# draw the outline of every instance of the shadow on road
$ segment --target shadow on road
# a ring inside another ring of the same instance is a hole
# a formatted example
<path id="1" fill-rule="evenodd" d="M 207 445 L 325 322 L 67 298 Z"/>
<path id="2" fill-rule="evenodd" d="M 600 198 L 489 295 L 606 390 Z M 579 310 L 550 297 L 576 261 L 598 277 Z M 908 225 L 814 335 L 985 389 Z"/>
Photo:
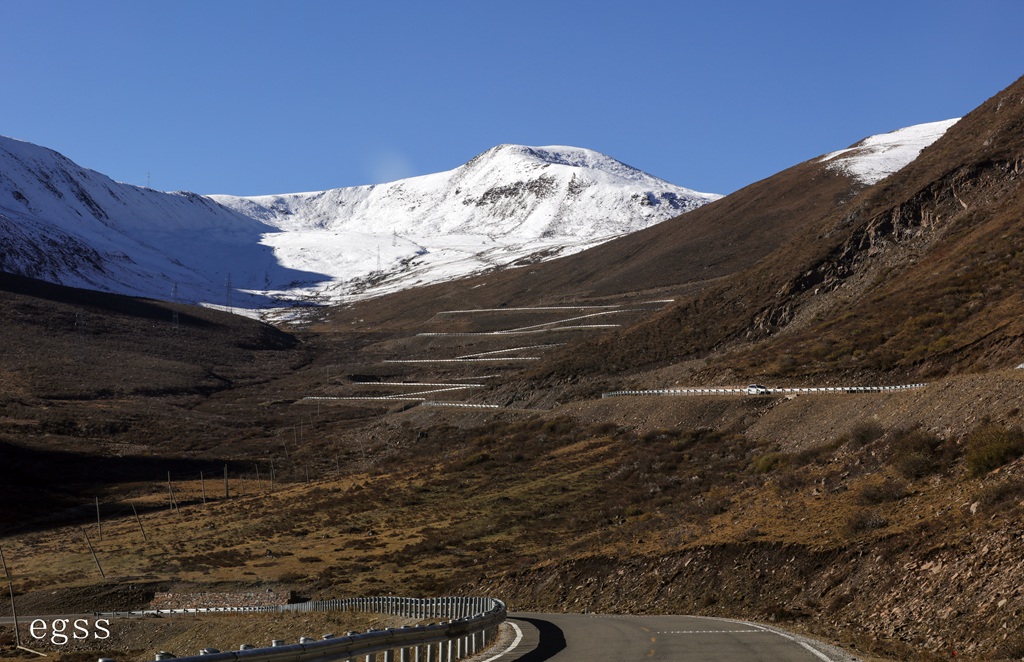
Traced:
<path id="1" fill-rule="evenodd" d="M 539 631 L 539 643 L 536 649 L 517 660 L 517 662 L 542 662 L 552 658 L 566 647 L 566 642 L 562 630 L 549 621 L 539 619 L 518 617 L 514 619 L 531 624 Z"/>

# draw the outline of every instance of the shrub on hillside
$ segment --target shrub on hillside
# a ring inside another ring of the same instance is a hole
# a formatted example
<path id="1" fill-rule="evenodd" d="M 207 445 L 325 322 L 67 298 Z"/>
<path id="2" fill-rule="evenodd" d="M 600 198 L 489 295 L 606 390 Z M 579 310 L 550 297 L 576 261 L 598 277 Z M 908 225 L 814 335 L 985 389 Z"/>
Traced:
<path id="1" fill-rule="evenodd" d="M 899 500 L 905 496 L 907 486 L 903 481 L 891 478 L 887 478 L 882 480 L 877 480 L 867 483 L 861 487 L 856 496 L 859 503 L 866 505 L 875 505 L 887 502 Z"/>
<path id="2" fill-rule="evenodd" d="M 788 465 L 791 459 L 789 453 L 777 452 L 770 452 L 764 454 L 758 455 L 753 458 L 749 466 L 749 472 L 756 474 L 763 474 L 771 472 L 777 469 Z"/>
<path id="3" fill-rule="evenodd" d="M 1024 433 L 1017 427 L 1007 429 L 994 424 L 986 424 L 973 431 L 967 438 L 967 447 L 966 460 L 969 473 L 975 477 L 983 475 L 1024 455 Z"/>
<path id="4" fill-rule="evenodd" d="M 847 519 L 845 527 L 847 534 L 852 535 L 882 528 L 888 526 L 888 522 L 877 510 L 866 508 L 862 508 L 854 511 Z"/>
<path id="5" fill-rule="evenodd" d="M 944 458 L 940 448 L 943 442 L 941 438 L 934 434 L 918 428 L 895 431 L 889 443 L 888 462 L 904 477 L 910 479 L 918 479 L 939 471 L 942 467 Z"/>
<path id="6" fill-rule="evenodd" d="M 791 469 L 780 472 L 774 483 L 775 491 L 781 494 L 797 492 L 803 489 L 812 481 L 808 472 L 797 469 Z"/>
<path id="7" fill-rule="evenodd" d="M 841 445 L 842 441 L 838 441 L 819 445 L 794 452 L 769 452 L 760 454 L 754 457 L 747 468 L 749 472 L 758 475 L 768 473 L 785 468 L 798 469 L 811 464 L 825 464 L 832 453 Z"/>
<path id="8" fill-rule="evenodd" d="M 997 512 L 1014 508 L 1014 512 L 1019 512 L 1024 506 L 1024 479 L 1013 479 L 995 483 L 987 486 L 976 495 L 975 500 L 988 512 Z"/>
<path id="9" fill-rule="evenodd" d="M 883 435 L 885 431 L 879 424 L 872 422 L 862 422 L 854 426 L 849 433 L 842 439 L 855 448 L 861 448 L 878 439 Z"/>

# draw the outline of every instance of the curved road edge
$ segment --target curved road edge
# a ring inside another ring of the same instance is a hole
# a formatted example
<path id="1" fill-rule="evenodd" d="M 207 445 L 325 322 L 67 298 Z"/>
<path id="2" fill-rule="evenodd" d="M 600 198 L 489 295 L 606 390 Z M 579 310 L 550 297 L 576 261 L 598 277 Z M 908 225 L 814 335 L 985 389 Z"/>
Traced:
<path id="1" fill-rule="evenodd" d="M 638 616 L 582 614 L 509 613 L 509 631 L 492 648 L 468 662 L 543 662 L 549 660 L 560 662 L 590 662 L 595 659 L 612 659 L 628 662 L 635 660 L 687 660 L 740 662 L 768 659 L 789 662 L 860 662 L 861 659 L 842 649 L 814 638 L 787 631 L 775 626 L 731 619 L 693 616 Z"/>

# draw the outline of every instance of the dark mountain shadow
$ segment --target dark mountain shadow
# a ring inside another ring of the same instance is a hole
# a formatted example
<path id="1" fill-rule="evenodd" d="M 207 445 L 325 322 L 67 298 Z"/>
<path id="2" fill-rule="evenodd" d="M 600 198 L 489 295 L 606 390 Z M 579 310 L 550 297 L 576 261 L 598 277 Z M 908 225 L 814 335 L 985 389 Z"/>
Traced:
<path id="1" fill-rule="evenodd" d="M 94 308 L 144 319 L 165 321 L 173 316 L 172 305 L 104 292 L 59 285 L 45 281 L 0 271 L 0 291 L 33 297 L 59 303 Z M 178 317 L 179 323 L 197 327 L 215 326 L 212 322 L 179 310 Z M 186 306 L 178 306 L 175 308 L 186 308 Z"/>
<path id="2" fill-rule="evenodd" d="M 155 486 L 165 486 L 169 471 L 172 480 L 197 480 L 203 471 L 210 482 L 210 495 L 223 498 L 223 491 L 217 489 L 226 464 L 231 474 L 234 463 L 218 459 L 199 460 L 154 456 L 132 456 L 106 457 L 73 452 L 28 447 L 0 438 L 0 504 L 0 538 L 11 534 L 51 529 L 56 526 L 79 524 L 96 524 L 95 497 L 100 499 L 101 511 L 105 511 L 107 517 L 132 516 L 132 510 L 128 500 L 109 496 L 112 487 L 139 482 L 150 482 Z M 140 515 L 152 510 L 165 509 L 167 505 L 156 506 L 139 503 L 136 507 Z M 176 498 L 177 505 L 184 506 L 194 502 Z"/>
<path id="3" fill-rule="evenodd" d="M 566 642 L 563 631 L 551 622 L 545 620 L 533 618 L 516 617 L 515 619 L 532 625 L 539 631 L 539 643 L 536 649 L 522 657 L 518 658 L 518 662 L 542 662 L 550 659 L 566 648 Z"/>

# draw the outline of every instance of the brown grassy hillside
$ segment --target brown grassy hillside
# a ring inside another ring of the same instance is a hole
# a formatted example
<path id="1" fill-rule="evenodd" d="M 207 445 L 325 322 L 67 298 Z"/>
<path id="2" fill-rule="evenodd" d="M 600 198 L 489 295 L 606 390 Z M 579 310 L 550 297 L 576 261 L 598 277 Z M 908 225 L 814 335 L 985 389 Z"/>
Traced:
<path id="1" fill-rule="evenodd" d="M 1021 329 L 1014 313 L 1022 300 L 1020 260 L 1024 212 L 1024 81 L 1019 81 L 961 120 L 909 167 L 841 204 L 826 208 L 811 219 L 804 218 L 803 230 L 746 269 L 704 284 L 698 292 L 680 297 L 677 305 L 635 327 L 571 349 L 537 373 L 548 378 L 655 367 L 696 358 L 709 360 L 701 379 L 714 380 L 717 374 L 739 372 L 755 379 L 784 381 L 853 377 L 857 379 L 932 378 L 953 372 L 1011 367 L 1019 363 Z M 806 176 L 799 168 L 776 176 L 785 179 Z M 713 204 L 704 210 L 705 216 L 715 213 Z"/>
<path id="2" fill-rule="evenodd" d="M 403 293 L 325 312 L 286 332 L 233 316 L 181 307 L 175 327 L 170 306 L 7 279 L 0 290 L 5 345 L 0 357 L 0 449 L 8 459 L 2 543 L 14 562 L 17 599 L 38 609 L 88 607 L 100 582 L 80 536 L 98 494 L 111 521 L 99 552 L 112 578 L 135 589 L 107 597 L 111 607 L 139 605 L 154 587 L 286 586 L 315 597 L 379 593 L 486 592 L 509 600 L 513 608 L 701 613 L 780 621 L 891 659 L 1018 659 L 1024 656 L 1024 545 L 1018 524 L 1024 511 L 1024 373 L 1017 371 L 1019 345 L 1021 178 L 1024 173 L 1024 78 L 968 115 L 908 168 L 869 189 L 810 161 L 675 220 L 576 256 Z M 599 398 L 606 390 L 762 381 L 772 384 L 930 382 L 925 388 L 895 394 Z M 413 389 L 401 382 L 475 384 L 431 398 L 503 408 L 465 411 L 401 401 L 310 401 L 304 396 L 375 397 Z M 199 471 L 215 471 L 230 464 L 232 497 L 203 500 Z M 128 501 L 138 503 L 153 541 L 141 541 Z M 178 511 L 168 507 L 167 470 L 181 501 Z M 555 304 L 610 308 L 506 311 Z M 487 314 L 451 312 L 493 307 Z"/>

